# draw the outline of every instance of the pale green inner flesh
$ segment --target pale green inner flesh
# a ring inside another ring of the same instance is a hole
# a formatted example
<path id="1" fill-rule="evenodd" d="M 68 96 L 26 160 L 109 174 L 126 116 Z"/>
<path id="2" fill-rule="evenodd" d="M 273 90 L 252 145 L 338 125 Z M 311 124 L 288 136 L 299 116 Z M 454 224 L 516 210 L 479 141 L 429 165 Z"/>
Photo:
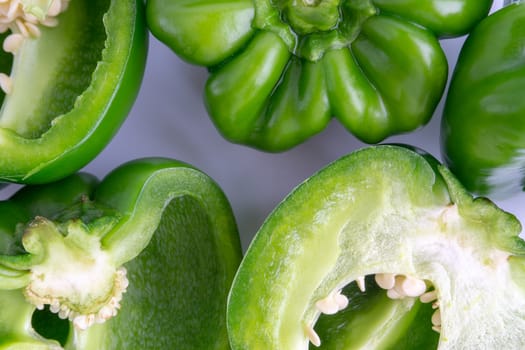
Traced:
<path id="1" fill-rule="evenodd" d="M 502 211 L 485 199 L 473 199 L 447 169 L 404 148 L 387 145 L 367 148 L 339 160 L 307 180 L 286 198 L 263 225 L 248 250 L 235 279 L 230 298 L 228 318 L 233 346 L 257 348 L 258 342 L 249 336 L 254 333 L 271 349 L 306 349 L 312 344 L 344 343 L 347 338 L 344 331 L 333 336 L 337 339 L 326 339 L 332 335 L 316 331 L 316 322 L 328 314 L 344 311 L 346 302 L 339 293 L 346 286 L 364 277 L 379 274 L 404 275 L 424 283 L 417 293 L 424 293 L 426 285 L 437 294 L 428 301 L 437 300 L 440 312 L 426 323 L 427 330 L 432 332 L 433 324 L 439 332 L 439 349 L 525 349 L 525 329 L 524 242 L 517 237 L 521 229 L 515 217 Z M 374 338 L 384 327 L 390 307 L 386 302 L 384 312 L 373 309 L 378 316 L 368 323 L 358 337 L 362 339 Z M 374 349 L 363 345 L 362 349 Z"/>
<path id="2" fill-rule="evenodd" d="M 369 196 L 366 201 L 377 205 L 355 205 L 354 208 L 366 209 L 350 215 L 353 219 L 348 221 L 338 235 L 337 249 L 331 251 L 339 251 L 335 264 L 325 265 L 324 278 L 318 288 L 308 283 L 309 274 L 304 275 L 304 284 L 314 289 L 307 309 L 301 309 L 301 305 L 290 305 L 289 313 L 297 315 L 306 324 L 314 324 L 319 314 L 314 302 L 323 298 L 332 290 L 339 289 L 360 276 L 387 273 L 403 274 L 430 281 L 438 291 L 442 322 L 440 348 L 480 348 L 488 345 L 493 348 L 509 346 L 509 338 L 513 341 L 512 348 L 522 348 L 525 344 L 525 302 L 522 291 L 513 281 L 508 260 L 508 255 L 494 248 L 485 241 L 486 237 L 479 237 L 483 223 L 468 223 L 457 214 L 456 207 L 429 209 L 422 210 L 407 206 L 403 200 L 389 202 L 377 197 L 375 201 Z M 285 324 L 281 332 L 291 331 L 293 327 Z M 382 198 L 397 198 L 390 195 Z"/>
<path id="3" fill-rule="evenodd" d="M 359 277 L 381 273 L 392 273 L 410 276 L 430 282 L 438 292 L 442 322 L 440 338 L 440 348 L 505 348 L 511 339 L 513 348 L 525 348 L 525 300 L 522 289 L 516 284 L 508 258 L 509 254 L 496 249 L 488 238 L 491 234 L 485 221 L 468 221 L 459 215 L 456 206 L 416 206 L 407 196 L 406 189 L 394 184 L 379 187 L 374 192 L 363 183 L 363 189 L 351 189 L 348 193 L 338 192 L 337 197 L 326 201 L 327 205 L 324 211 L 317 211 L 315 220 L 308 225 L 313 232 L 327 232 L 327 234 L 310 235 L 303 231 L 304 237 L 296 256 L 292 256 L 293 271 L 300 271 L 287 277 L 288 283 L 302 287 L 275 291 L 288 301 L 279 304 L 280 319 L 276 321 L 276 339 L 280 339 L 283 349 L 309 343 L 307 329 L 314 326 L 320 313 L 315 304 L 335 290 L 339 290 Z M 359 191 L 367 191 L 366 195 L 361 195 Z"/>
<path id="4" fill-rule="evenodd" d="M 26 138 L 36 138 L 51 127 L 53 119 L 71 110 L 78 96 L 90 85 L 92 73 L 101 58 L 105 37 L 105 32 L 102 18 L 109 6 L 109 0 L 85 1 L 73 0 L 70 4 L 68 10 L 59 16 L 59 26 L 52 28 L 40 27 L 41 36 L 35 39 L 31 38 L 25 39 L 14 59 L 11 72 L 8 72 L 9 66 L 1 66 L 0 70 L 10 76 L 13 82 L 11 94 L 5 95 L 0 112 L 0 127 L 9 129 Z"/>

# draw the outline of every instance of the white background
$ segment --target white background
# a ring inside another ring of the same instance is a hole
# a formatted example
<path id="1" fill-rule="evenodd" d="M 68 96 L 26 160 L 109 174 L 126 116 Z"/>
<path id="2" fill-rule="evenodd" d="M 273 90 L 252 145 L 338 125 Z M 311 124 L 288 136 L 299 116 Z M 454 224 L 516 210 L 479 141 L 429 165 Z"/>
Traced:
<path id="1" fill-rule="evenodd" d="M 297 185 L 322 167 L 353 150 L 365 146 L 349 133 L 335 120 L 323 132 L 296 148 L 281 154 L 270 154 L 227 142 L 219 135 L 208 116 L 203 105 L 202 94 L 204 84 L 208 75 L 204 68 L 190 65 L 182 61 L 166 47 L 152 37 L 144 81 L 138 98 L 130 115 L 114 139 L 102 153 L 83 170 L 102 177 L 115 167 L 126 161 L 140 157 L 159 156 L 174 158 L 192 164 L 208 174 L 220 185 L 231 202 L 238 224 L 244 249 L 269 212 Z M 417 146 L 440 158 L 439 131 L 442 102 L 430 123 L 413 133 L 389 138 L 385 142 L 402 142 Z M 495 202 L 502 208 L 514 214 L 525 223 L 525 210 L 521 204 L 525 202 L 525 194 L 518 194 L 512 198 Z M 451 73 L 464 38 L 443 40 L 442 45 L 448 57 Z M 0 191 L 0 199 L 13 191 L 13 187 Z M 493 9 L 501 7 L 502 0 L 496 0 Z"/>

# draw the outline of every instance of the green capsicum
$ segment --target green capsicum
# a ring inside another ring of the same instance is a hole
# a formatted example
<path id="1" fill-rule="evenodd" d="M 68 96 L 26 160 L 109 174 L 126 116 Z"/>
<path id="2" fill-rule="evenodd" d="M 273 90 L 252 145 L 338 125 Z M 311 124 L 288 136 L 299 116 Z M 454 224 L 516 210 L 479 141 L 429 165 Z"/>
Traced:
<path id="1" fill-rule="evenodd" d="M 113 171 L 101 181 L 86 173 L 75 174 L 51 184 L 24 186 L 9 199 L 0 202 L 0 349 L 178 349 L 229 349 L 225 318 L 227 293 L 241 258 L 241 249 L 235 221 L 228 201 L 216 183 L 203 173 L 183 163 L 164 158 L 146 158 L 127 163 Z"/>
<path id="2" fill-rule="evenodd" d="M 126 117 L 137 95 L 144 71 L 147 49 L 147 34 L 142 0 L 7 0 L 0 4 L 0 29 L 3 48 L 0 53 L 0 150 L 0 181 L 24 183 L 43 183 L 57 180 L 75 172 L 95 157 L 111 139 Z"/>
<path id="3" fill-rule="evenodd" d="M 480 23 L 467 38 L 461 50 L 451 82 L 444 109 L 442 123 L 442 141 L 443 157 L 454 173 L 469 190 L 485 195 L 504 197 L 520 192 L 524 189 L 525 108 L 525 3 L 517 1 L 495 12 Z"/>
<path id="4" fill-rule="evenodd" d="M 308 179 L 294 190 L 268 217 L 250 245 L 234 280 L 228 303 L 228 328 L 233 349 L 306 349 L 314 345 L 326 349 L 522 349 L 525 345 L 525 241 L 519 238 L 521 226 L 515 216 L 501 210 L 486 198 L 473 198 L 446 167 L 421 151 L 395 145 L 381 145 L 364 148 L 336 161 Z"/>
<path id="5" fill-rule="evenodd" d="M 431 0 L 422 2 L 418 0 L 211 0 L 147 0 L 146 18 L 151 32 L 187 62 L 208 67 L 210 75 L 205 87 L 205 105 L 216 127 L 230 141 L 269 151 L 281 151 L 291 148 L 324 129 L 334 115 L 351 132 L 365 143 L 376 143 L 393 134 L 411 131 L 427 123 L 442 95 L 447 77 L 447 61 L 438 39 L 465 34 L 488 13 L 493 0 Z"/>

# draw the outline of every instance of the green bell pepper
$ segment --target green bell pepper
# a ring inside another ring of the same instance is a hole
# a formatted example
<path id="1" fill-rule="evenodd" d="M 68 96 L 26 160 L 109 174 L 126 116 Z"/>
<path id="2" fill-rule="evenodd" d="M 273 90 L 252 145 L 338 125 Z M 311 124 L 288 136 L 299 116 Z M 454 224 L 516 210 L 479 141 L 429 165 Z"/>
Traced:
<path id="1" fill-rule="evenodd" d="M 211 349 L 229 349 L 225 318 L 227 295 L 235 272 L 241 259 L 241 248 L 236 226 L 229 203 L 217 185 L 205 174 L 185 164 L 170 159 L 148 158 L 127 163 L 113 171 L 100 182 L 89 174 L 76 174 L 51 184 L 25 186 L 8 200 L 0 202 L 0 349 Z"/>
<path id="2" fill-rule="evenodd" d="M 447 78 L 447 60 L 437 39 L 465 34 L 488 13 L 493 0 L 394 0 L 167 0 L 147 0 L 147 23 L 152 33 L 188 62 L 209 67 L 210 75 L 205 88 L 205 105 L 218 130 L 230 141 L 269 151 L 281 151 L 291 148 L 324 129 L 334 115 L 350 132 L 366 143 L 376 143 L 393 134 L 411 131 L 428 122 L 442 95 Z"/>
<path id="3" fill-rule="evenodd" d="M 524 186 L 525 112 L 525 2 L 511 4 L 490 15 L 475 28 L 464 43 L 451 82 L 444 109 L 442 125 L 442 141 L 443 157 L 454 173 L 469 190 L 485 195 L 504 197 L 523 191 Z"/>
<path id="4" fill-rule="evenodd" d="M 0 31 L 4 50 L 0 52 L 0 104 L 0 181 L 24 183 L 43 183 L 57 180 L 73 173 L 88 163 L 107 145 L 126 117 L 137 95 L 144 71 L 147 51 L 147 34 L 143 2 L 138 0 L 65 0 L 12 0 L 2 3 L 2 14 L 9 5 L 13 10 L 1 15 Z"/>
<path id="5" fill-rule="evenodd" d="M 472 198 L 447 168 L 428 155 L 395 144 L 366 147 L 336 161 L 301 184 L 270 214 L 249 247 L 234 280 L 228 303 L 228 326 L 232 349 L 307 349 L 309 344 L 331 349 L 524 349 L 525 340 L 525 242 L 519 238 L 521 225 L 514 216 L 501 210 L 485 198 Z"/>

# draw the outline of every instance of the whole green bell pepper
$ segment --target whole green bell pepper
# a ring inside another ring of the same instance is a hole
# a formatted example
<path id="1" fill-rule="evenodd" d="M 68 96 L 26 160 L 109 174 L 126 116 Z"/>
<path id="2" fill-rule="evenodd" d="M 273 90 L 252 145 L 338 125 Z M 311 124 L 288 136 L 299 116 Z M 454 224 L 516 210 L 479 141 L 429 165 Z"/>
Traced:
<path id="1" fill-rule="evenodd" d="M 324 129 L 333 116 L 362 141 L 376 143 L 393 134 L 411 131 L 428 122 L 442 95 L 447 77 L 447 60 L 437 39 L 465 34 L 488 13 L 493 0 L 394 0 L 204 0 L 147 0 L 147 22 L 152 33 L 186 61 L 209 68 L 210 75 L 205 88 L 205 105 L 216 127 L 228 140 L 268 151 L 281 151 L 291 148 Z"/>
<path id="2" fill-rule="evenodd" d="M 0 181 L 24 183 L 43 183 L 59 179 L 73 173 L 88 163 L 106 146 L 123 122 L 135 100 L 142 80 L 147 52 L 147 35 L 142 1 L 138 0 L 64 0 L 29 0 L 11 1 L 2 4 L 4 13 L 7 5 L 14 9 L 1 16 L 2 22 L 0 28 L 4 45 L 0 53 L 0 85 L 4 91 L 0 93 Z"/>
<path id="3" fill-rule="evenodd" d="M 100 182 L 90 175 L 81 173 L 51 184 L 26 186 L 5 201 L 0 202 L 0 349 L 229 349 L 225 318 L 227 294 L 241 258 L 239 236 L 229 203 L 217 185 L 205 174 L 185 164 L 169 159 L 149 158 L 130 162 L 113 171 Z"/>
<path id="4" fill-rule="evenodd" d="M 469 190 L 486 195 L 505 197 L 522 191 L 524 187 L 525 115 L 525 2 L 511 4 L 493 13 L 479 24 L 468 37 L 460 53 L 451 82 L 444 109 L 442 125 L 442 141 L 443 157 L 454 173 Z"/>
<path id="5" fill-rule="evenodd" d="M 485 198 L 472 198 L 447 168 L 428 155 L 395 145 L 383 145 L 365 148 L 340 159 L 311 177 L 293 191 L 268 217 L 250 245 L 234 280 L 228 303 L 228 324 L 232 349 L 307 349 L 310 344 L 326 349 L 522 349 L 525 345 L 525 242 L 519 238 L 521 225 L 514 216 L 501 210 Z"/>

